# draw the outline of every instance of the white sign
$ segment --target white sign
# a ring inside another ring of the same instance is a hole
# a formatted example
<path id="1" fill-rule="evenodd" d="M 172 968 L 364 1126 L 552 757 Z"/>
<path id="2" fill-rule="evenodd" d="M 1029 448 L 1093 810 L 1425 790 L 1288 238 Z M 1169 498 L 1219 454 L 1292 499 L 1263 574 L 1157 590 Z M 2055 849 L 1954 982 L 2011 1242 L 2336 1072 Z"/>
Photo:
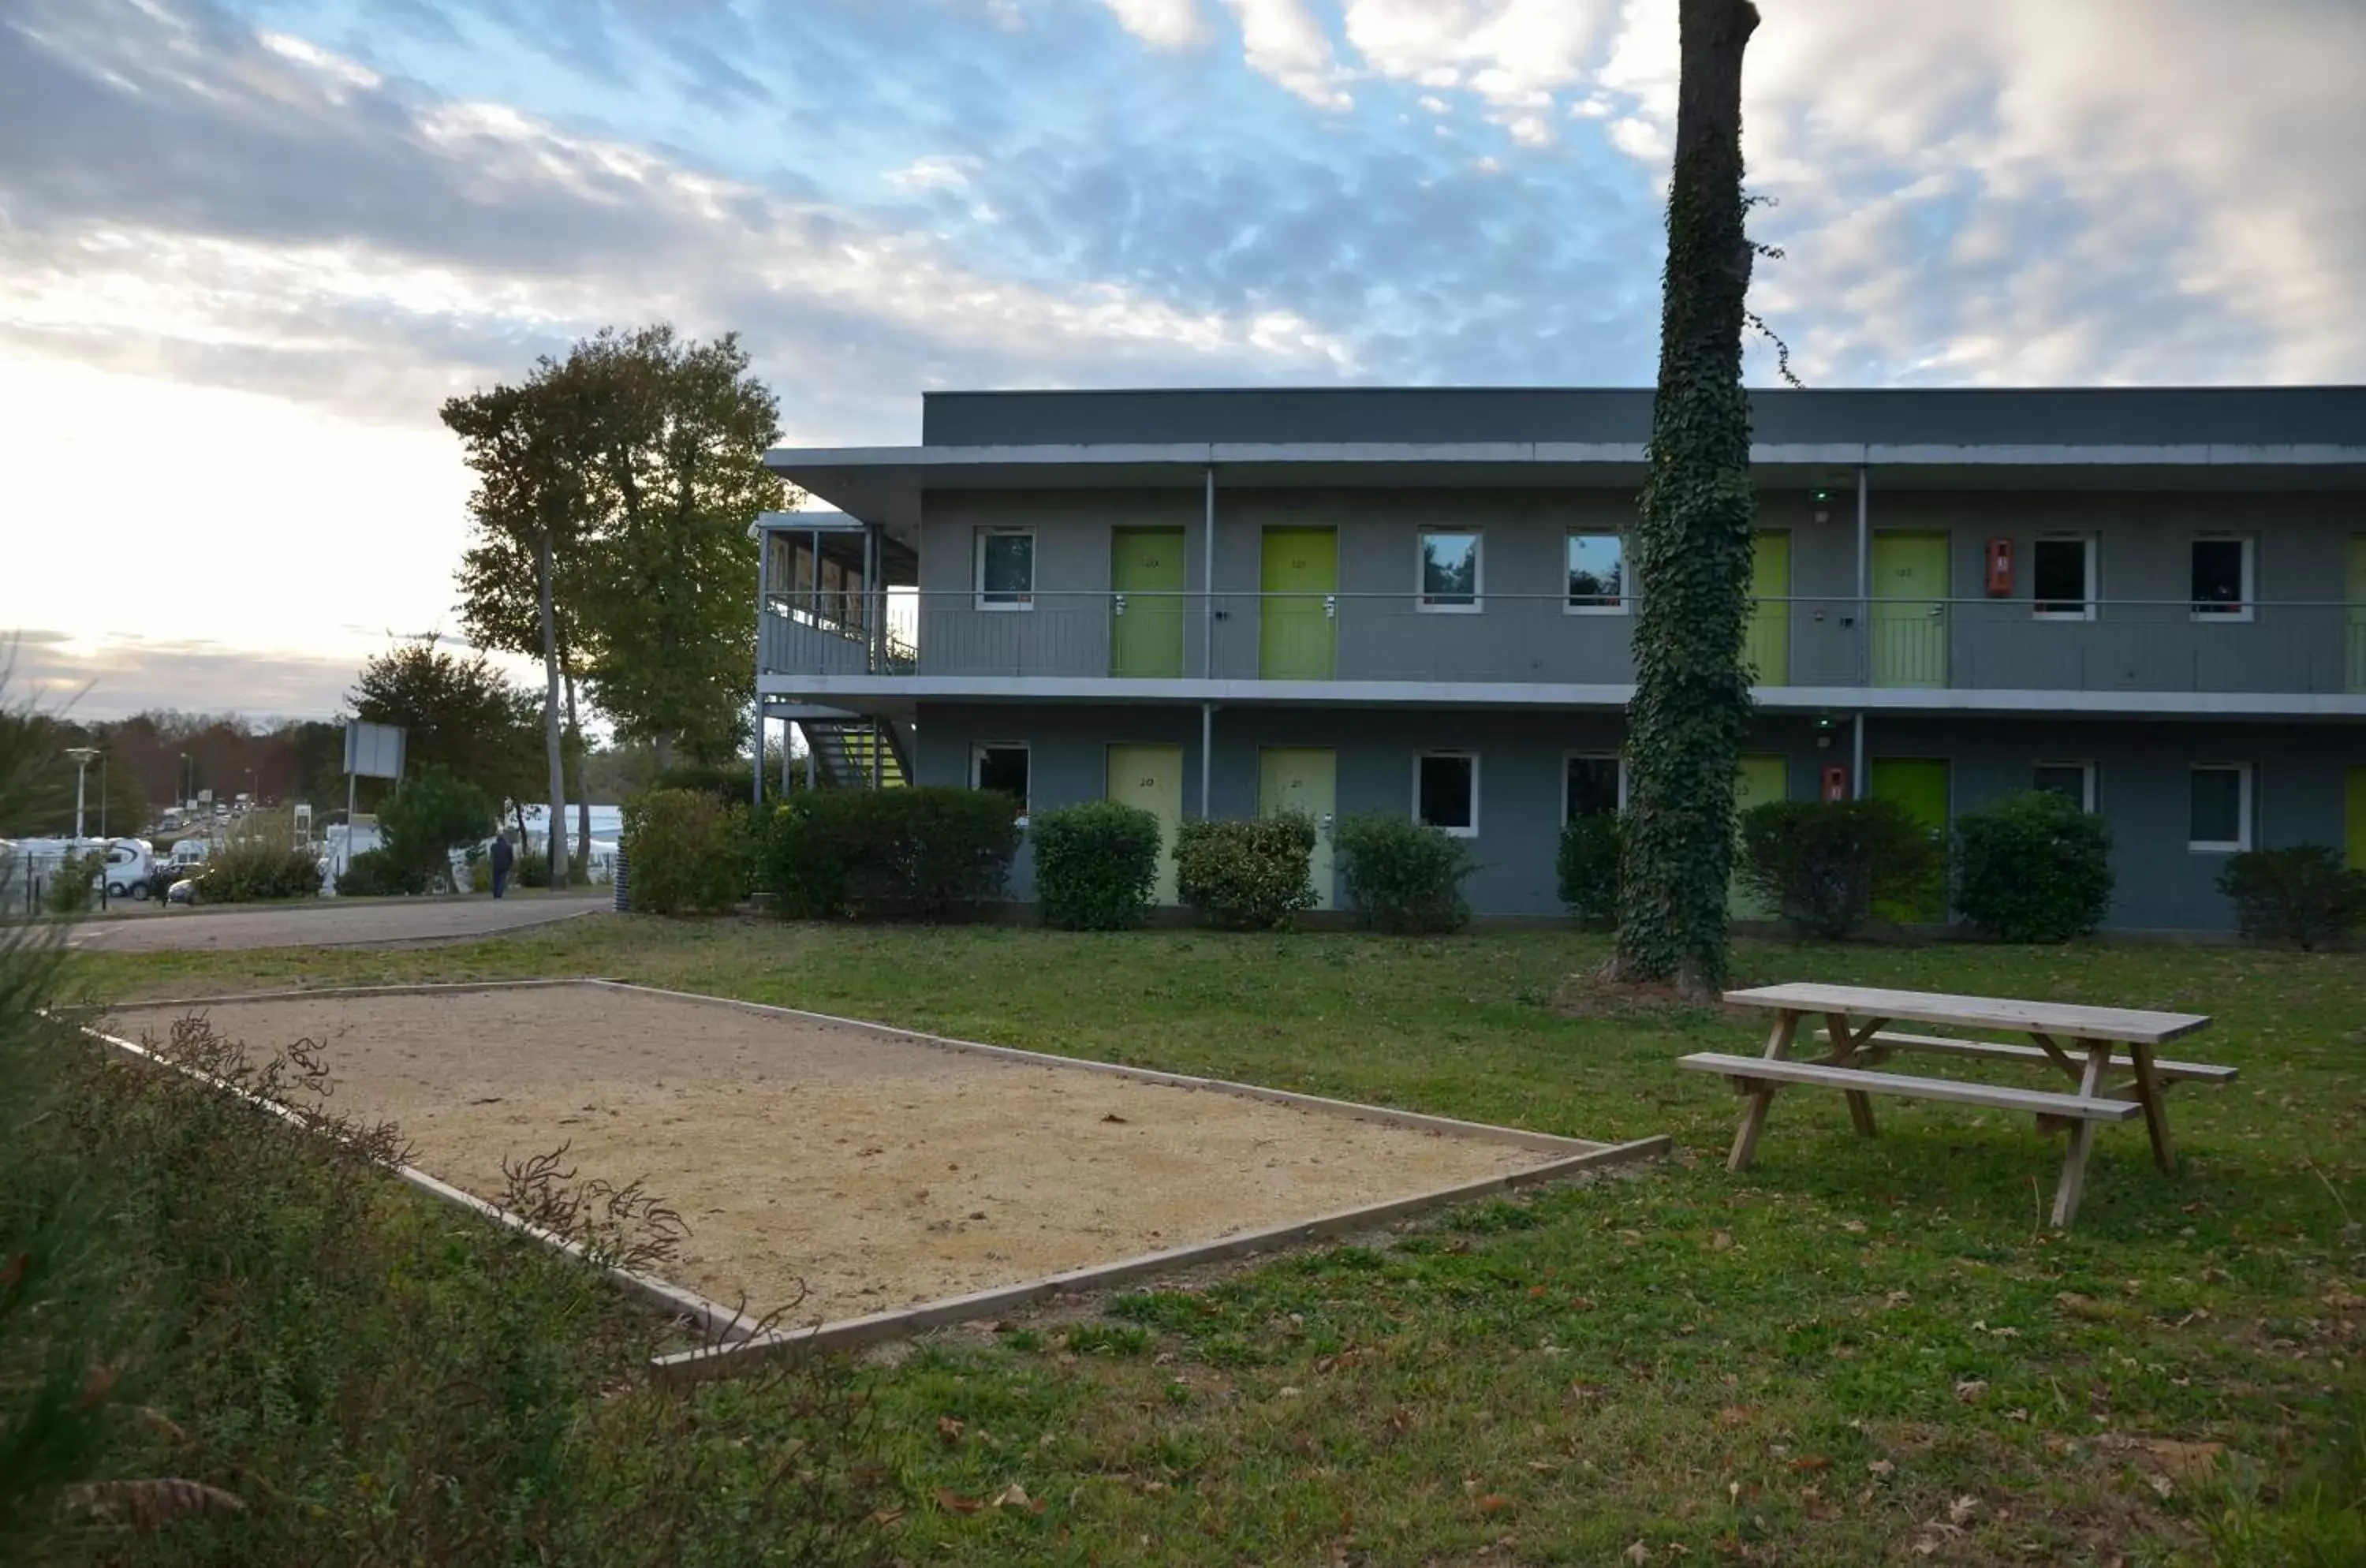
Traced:
<path id="1" fill-rule="evenodd" d="M 345 751 L 344 771 L 350 775 L 400 780 L 402 775 L 405 731 L 401 727 L 378 725 L 349 720 L 344 725 Z"/>

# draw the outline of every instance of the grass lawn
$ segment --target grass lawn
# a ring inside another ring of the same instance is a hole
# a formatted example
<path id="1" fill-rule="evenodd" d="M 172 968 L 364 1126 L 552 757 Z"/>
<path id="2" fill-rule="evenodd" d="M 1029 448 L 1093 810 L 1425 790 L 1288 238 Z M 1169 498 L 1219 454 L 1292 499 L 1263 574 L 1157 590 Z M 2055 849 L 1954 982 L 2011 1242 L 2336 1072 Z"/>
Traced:
<path id="1" fill-rule="evenodd" d="M 2043 1230 L 2061 1147 L 2003 1112 L 1881 1100 L 1879 1139 L 1855 1139 L 1837 1095 L 1786 1094 L 1746 1177 L 1721 1168 L 1736 1106 L 1721 1083 L 1672 1066 L 1687 1050 L 1756 1050 L 1762 1029 L 1705 1010 L 1572 1017 L 1565 983 L 1599 962 L 1597 939 L 1535 932 L 1428 940 L 1157 932 L 1080 937 L 1008 928 L 842 929 L 599 918 L 478 944 L 420 949 L 83 955 L 73 982 L 93 998 L 160 997 L 296 986 L 593 974 L 1606 1140 L 1673 1134 L 1678 1156 L 1628 1177 L 1464 1210 L 1379 1247 L 1317 1249 L 1188 1291 L 1119 1295 L 1081 1321 L 1057 1317 L 924 1344 L 881 1371 L 876 1395 L 904 1502 L 887 1549 L 910 1562 L 1408 1563 L 1666 1562 L 2350 1562 L 2364 1560 L 2366 1231 L 2366 959 L 2215 949 L 1742 946 L 1739 978 L 1824 980 L 2208 1011 L 2218 1025 L 2176 1052 L 2242 1068 L 2231 1089 L 2180 1088 L 2170 1099 L 2181 1174 L 2156 1173 L 2140 1124 L 2102 1129 L 2075 1233 Z M 1042 1506 L 969 1508 L 1015 1483 Z"/>

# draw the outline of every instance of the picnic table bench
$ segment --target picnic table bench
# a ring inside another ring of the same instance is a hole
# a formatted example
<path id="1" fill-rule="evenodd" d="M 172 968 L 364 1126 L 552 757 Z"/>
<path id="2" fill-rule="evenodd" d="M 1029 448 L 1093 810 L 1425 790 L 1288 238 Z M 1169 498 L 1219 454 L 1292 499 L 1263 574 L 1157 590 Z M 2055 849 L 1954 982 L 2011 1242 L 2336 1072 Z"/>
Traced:
<path id="1" fill-rule="evenodd" d="M 2175 1159 L 2164 1101 L 2167 1090 L 2180 1081 L 2230 1083 L 2238 1070 L 2215 1064 L 2158 1059 L 2154 1048 L 2209 1027 L 2203 1015 L 1797 982 L 1724 993 L 1729 1004 L 1769 1010 L 1776 1015 L 1763 1056 L 1699 1053 L 1680 1058 L 1680 1066 L 1723 1075 L 1746 1100 L 1728 1168 L 1738 1172 L 1751 1164 L 1776 1090 L 1786 1085 L 1836 1089 L 1845 1095 L 1853 1126 L 1862 1136 L 1876 1132 L 1869 1096 L 1876 1093 L 2034 1113 L 2043 1132 L 2068 1131 L 2069 1139 L 2051 1214 L 2055 1226 L 2067 1229 L 2079 1206 L 2095 1129 L 2103 1122 L 2145 1118 L 2157 1165 L 2173 1173 Z M 2040 1090 L 1869 1070 L 1897 1052 L 2055 1066 L 2076 1085 L 2075 1092 Z M 2033 1044 L 1892 1031 L 1899 1021 L 2022 1033 Z M 1809 1061 L 1789 1057 L 1804 1022 L 1821 1019 L 1831 1054 Z M 2105 1077 L 2116 1069 L 2131 1073 L 2125 1082 L 2107 1085 Z"/>

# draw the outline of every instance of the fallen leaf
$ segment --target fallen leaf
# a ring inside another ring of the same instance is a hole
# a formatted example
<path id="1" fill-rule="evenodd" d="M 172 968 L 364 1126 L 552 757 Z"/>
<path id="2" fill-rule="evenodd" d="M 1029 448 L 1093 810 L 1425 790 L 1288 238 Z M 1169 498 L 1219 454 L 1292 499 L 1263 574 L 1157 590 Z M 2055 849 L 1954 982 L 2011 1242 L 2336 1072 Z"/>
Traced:
<path id="1" fill-rule="evenodd" d="M 1124 1124 L 1128 1123 L 1129 1119 L 1117 1113 L 1111 1112 L 1104 1115 L 1100 1120 L 1106 1123 L 1114 1123 Z"/>
<path id="2" fill-rule="evenodd" d="M 1497 1513 L 1512 1507 L 1512 1503 L 1509 1498 L 1500 1495 L 1489 1494 L 1479 1498 L 1476 1506 L 1482 1513 Z"/>
<path id="3" fill-rule="evenodd" d="M 152 1406 L 141 1406 L 135 1413 L 135 1418 L 139 1425 L 175 1444 L 185 1444 L 190 1441 L 188 1433 L 161 1411 Z"/>
<path id="4" fill-rule="evenodd" d="M 1570 1303 L 1572 1309 L 1583 1311 L 1594 1310 L 1597 1304 L 1592 1298 L 1583 1295 L 1572 1297 Z"/>
<path id="5" fill-rule="evenodd" d="M 965 1430 L 965 1423 L 948 1415 L 941 1415 L 936 1425 L 940 1438 L 948 1444 L 958 1443 Z"/>
<path id="6" fill-rule="evenodd" d="M 1866 1466 L 1868 1472 L 1879 1478 L 1887 1478 L 1897 1472 L 1894 1462 L 1885 1460 L 1876 1460 L 1869 1462 Z"/>
<path id="7" fill-rule="evenodd" d="M 1631 1544 L 1622 1554 L 1626 1561 L 1634 1563 L 1644 1563 L 1649 1562 L 1652 1555 L 1651 1550 L 1639 1540 Z"/>
<path id="8" fill-rule="evenodd" d="M 2173 1484 L 2166 1475 L 2155 1474 L 2147 1477 L 2147 1481 L 2152 1489 L 2159 1497 L 2166 1499 L 2173 1494 Z"/>
<path id="9" fill-rule="evenodd" d="M 1844 1232 L 1851 1234 L 1865 1234 L 1868 1228 L 1864 1222 L 1855 1220 L 1844 1221 L 1842 1226 Z"/>
<path id="10" fill-rule="evenodd" d="M 2030 1418 L 2030 1412 L 2024 1408 L 2016 1408 L 2003 1413 L 2005 1419 L 2019 1422 L 2027 1422 Z"/>
<path id="11" fill-rule="evenodd" d="M 2327 1306 L 2337 1311 L 2353 1311 L 2366 1308 L 2366 1297 L 2337 1288 L 2327 1294 L 2322 1300 Z M 0 1284 L 6 1284 L 6 1280 L 0 1280 Z"/>
<path id="12" fill-rule="evenodd" d="M 1989 1386 L 1985 1380 L 1971 1379 L 1958 1382 L 1955 1386 L 1954 1393 L 1956 1401 L 1967 1404 L 1977 1403 L 1986 1395 Z"/>
<path id="13" fill-rule="evenodd" d="M 1286 1385 L 1277 1390 L 1277 1397 L 1283 1398 L 1295 1398 L 1301 1396 L 1302 1390 L 1297 1386 Z"/>
<path id="14" fill-rule="evenodd" d="M 1718 1426 L 1729 1427 L 1742 1425 L 1749 1421 L 1755 1413 L 1753 1407 L 1743 1405 L 1729 1405 L 1720 1408 L 1716 1416 Z"/>
<path id="15" fill-rule="evenodd" d="M 18 1252 L 10 1258 L 5 1265 L 0 1265 L 0 1292 L 11 1289 L 24 1277 L 29 1267 L 29 1253 Z"/>
<path id="16" fill-rule="evenodd" d="M 1934 1555 L 1940 1544 L 1935 1539 L 1927 1536 L 1918 1539 L 1912 1545 L 1911 1549 L 1917 1555 L 1927 1556 Z"/>
<path id="17" fill-rule="evenodd" d="M 1896 1309 L 1910 1304 L 1912 1299 L 1908 1292 L 1901 1290 L 1893 1290 L 1887 1294 L 1884 1303 L 1886 1308 Z"/>
<path id="18" fill-rule="evenodd" d="M 1731 1248 L 1735 1245 L 1730 1232 L 1721 1230 L 1714 1233 L 1710 1239 L 1709 1245 L 1712 1251 L 1724 1251 Z"/>
<path id="19" fill-rule="evenodd" d="M 2145 1439 L 2142 1447 L 2168 1475 L 2180 1481 L 2190 1481 L 2207 1474 L 2214 1468 L 2217 1456 L 2224 1451 L 2224 1445 L 2216 1442 L 2191 1442 L 2169 1439 Z"/>
<path id="20" fill-rule="evenodd" d="M 894 1524 L 901 1520 L 904 1516 L 904 1510 L 899 1507 L 882 1507 L 869 1516 L 871 1523 L 883 1527 Z"/>
<path id="21" fill-rule="evenodd" d="M 1955 1498 L 1949 1506 L 1948 1514 L 1950 1523 L 1959 1527 L 1966 1524 L 1977 1511 L 1979 1506 L 1976 1498 L 1966 1495 Z"/>
<path id="22" fill-rule="evenodd" d="M 93 1408 L 103 1402 L 119 1377 L 119 1367 L 99 1365 L 91 1367 L 84 1379 L 78 1398 L 78 1405 L 84 1410 Z"/>
<path id="23" fill-rule="evenodd" d="M 1017 1508 L 1039 1514 L 1042 1513 L 1045 1506 L 1041 1500 L 1031 1498 L 1020 1484 L 1014 1482 L 1008 1485 L 991 1500 L 991 1506 L 997 1508 Z"/>
<path id="24" fill-rule="evenodd" d="M 969 1515 L 976 1513 L 982 1506 L 978 1500 L 963 1496 L 946 1487 L 938 1487 L 933 1494 L 935 1502 L 945 1512 L 959 1515 Z"/>
<path id="25" fill-rule="evenodd" d="M 1829 1457 L 1820 1455 L 1809 1455 L 1790 1461 L 1789 1468 L 1796 1472 L 1810 1472 L 1826 1471 L 1832 1467 L 1833 1461 Z"/>

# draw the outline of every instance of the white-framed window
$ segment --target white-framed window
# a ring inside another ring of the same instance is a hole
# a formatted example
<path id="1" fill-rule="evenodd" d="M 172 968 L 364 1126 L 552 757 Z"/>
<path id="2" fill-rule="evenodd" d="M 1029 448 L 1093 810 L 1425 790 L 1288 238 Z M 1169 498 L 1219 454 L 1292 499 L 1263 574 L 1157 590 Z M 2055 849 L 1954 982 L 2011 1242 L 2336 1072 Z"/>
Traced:
<path id="1" fill-rule="evenodd" d="M 1031 610 L 1034 607 L 1036 536 L 1032 528 L 980 528 L 976 534 L 974 569 L 976 607 L 983 610 Z"/>
<path id="2" fill-rule="evenodd" d="M 1025 827 L 1030 810 L 1030 750 L 1025 742 L 985 742 L 972 746 L 970 784 L 973 789 L 1000 793 L 1010 797 L 1020 826 Z"/>
<path id="3" fill-rule="evenodd" d="M 2189 849 L 2198 852 L 2239 852 L 2252 847 L 2253 773 L 2248 763 L 2194 764 L 2190 771 L 2189 799 Z"/>
<path id="4" fill-rule="evenodd" d="M 1571 753 L 1565 754 L 1562 825 L 1580 817 L 1615 814 L 1626 807 L 1627 774 L 1622 758 L 1615 753 Z"/>
<path id="5" fill-rule="evenodd" d="M 2191 540 L 2191 612 L 2194 620 L 2250 621 L 2254 613 L 2255 540 L 2251 536 L 2229 535 L 2202 535 Z"/>
<path id="6" fill-rule="evenodd" d="M 2092 761 L 2036 761 L 2033 771 L 2033 788 L 2037 791 L 2060 794 L 2079 806 L 2081 810 L 2091 814 L 2097 810 L 2096 765 Z"/>
<path id="7" fill-rule="evenodd" d="M 2031 572 L 2033 612 L 2038 619 L 2076 621 L 2093 620 L 2096 609 L 2096 541 L 2092 535 L 2055 535 L 2039 536 L 2031 546 Z"/>
<path id="8" fill-rule="evenodd" d="M 1459 837 L 1477 837 L 1479 823 L 1479 756 L 1470 751 L 1422 751 L 1414 759 L 1414 802 L 1415 821 Z"/>
<path id="9" fill-rule="evenodd" d="M 1483 538 L 1477 529 L 1423 528 L 1417 539 L 1417 608 L 1426 612 L 1475 613 L 1482 607 L 1483 590 Z"/>
<path id="10" fill-rule="evenodd" d="M 1628 582 L 1623 536 L 1616 533 L 1571 530 L 1566 536 L 1566 614 L 1624 615 L 1628 608 Z"/>

